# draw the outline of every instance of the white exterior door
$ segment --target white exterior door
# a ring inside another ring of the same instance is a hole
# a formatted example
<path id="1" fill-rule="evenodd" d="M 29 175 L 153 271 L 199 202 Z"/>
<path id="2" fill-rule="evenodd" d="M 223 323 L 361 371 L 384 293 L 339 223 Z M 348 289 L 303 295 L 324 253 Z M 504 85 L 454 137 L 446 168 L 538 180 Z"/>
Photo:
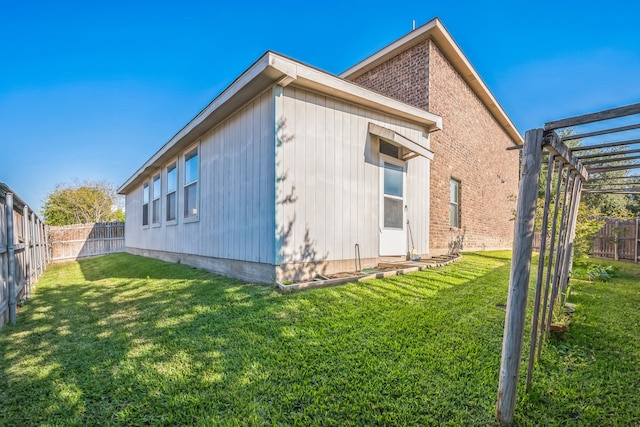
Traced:
<path id="1" fill-rule="evenodd" d="M 405 217 L 405 182 L 406 170 L 403 162 L 394 161 L 384 158 L 381 161 L 381 187 L 380 216 L 380 256 L 396 256 L 406 254 L 407 250 L 406 220 Z"/>

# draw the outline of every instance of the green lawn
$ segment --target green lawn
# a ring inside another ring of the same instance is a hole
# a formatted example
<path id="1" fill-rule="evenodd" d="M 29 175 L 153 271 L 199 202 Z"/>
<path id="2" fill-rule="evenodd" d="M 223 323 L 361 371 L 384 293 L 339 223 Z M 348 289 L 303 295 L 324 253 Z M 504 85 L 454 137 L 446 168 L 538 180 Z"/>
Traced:
<path id="1" fill-rule="evenodd" d="M 49 267 L 32 298 L 20 310 L 17 325 L 0 329 L 0 425 L 385 425 L 493 425 L 504 317 L 510 261 L 508 252 L 471 253 L 450 266 L 397 277 L 285 295 L 268 286 L 249 285 L 180 265 L 120 254 Z M 640 421 L 640 267 L 618 264 L 618 277 L 607 283 L 579 283 L 574 288 L 577 310 L 570 330 L 563 341 L 551 340 L 546 346 L 529 395 L 520 386 L 516 425 L 638 425 Z"/>

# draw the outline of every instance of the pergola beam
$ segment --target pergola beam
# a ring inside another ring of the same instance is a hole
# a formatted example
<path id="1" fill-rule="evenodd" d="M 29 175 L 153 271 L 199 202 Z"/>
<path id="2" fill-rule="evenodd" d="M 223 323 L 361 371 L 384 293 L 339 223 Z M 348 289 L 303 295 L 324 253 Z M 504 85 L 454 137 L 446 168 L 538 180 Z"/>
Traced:
<path id="1" fill-rule="evenodd" d="M 572 152 L 583 151 L 594 149 L 599 149 L 604 148 L 624 146 L 631 145 L 640 144 L 640 139 L 632 139 L 634 140 L 629 140 L 616 142 L 604 143 L 603 144 L 591 145 L 576 147 L 571 149 Z"/>
<path id="2" fill-rule="evenodd" d="M 598 194 L 624 194 L 631 195 L 640 194 L 640 188 L 635 188 L 631 189 L 620 190 L 610 189 L 602 189 L 604 190 L 596 189 L 588 189 L 582 190 L 583 193 Z"/>
<path id="3" fill-rule="evenodd" d="M 599 182 L 591 183 L 589 182 L 585 183 L 585 186 L 588 186 L 589 189 L 598 189 L 601 187 L 627 187 L 636 185 L 640 185 L 640 181 L 634 181 L 632 182 L 619 182 L 615 183 L 603 182 Z"/>
<path id="4" fill-rule="evenodd" d="M 590 174 L 594 174 L 613 171 L 628 170 L 630 170 L 640 168 L 640 164 L 634 164 L 630 165 L 625 165 L 611 166 L 596 168 L 590 168 L 586 169 L 588 170 Z"/>
<path id="5" fill-rule="evenodd" d="M 602 181 L 610 181 L 629 180 L 640 179 L 640 175 L 626 175 L 628 176 L 614 177 L 597 177 L 589 179 L 588 183 L 592 183 Z"/>
<path id="6" fill-rule="evenodd" d="M 640 114 L 640 103 L 639 103 L 621 107 L 615 108 L 594 113 L 587 114 L 554 121 L 545 123 L 544 129 L 545 131 L 581 125 L 607 120 L 624 117 L 631 115 Z"/>
<path id="7" fill-rule="evenodd" d="M 607 157 L 619 155 L 626 155 L 631 154 L 640 153 L 640 149 L 631 149 L 633 150 L 617 151 L 612 151 L 594 154 L 584 155 L 579 155 L 577 156 L 581 161 L 585 159 L 590 159 L 603 157 Z M 575 151 L 577 150 L 573 150 L 571 151 Z"/>
<path id="8" fill-rule="evenodd" d="M 618 127 L 600 130 L 581 134 L 573 135 L 568 135 L 561 138 L 561 141 L 565 141 L 576 140 L 590 137 L 622 132 L 636 129 L 640 129 L 640 124 L 634 124 L 632 125 Z"/>
<path id="9" fill-rule="evenodd" d="M 583 165 L 604 164 L 623 161 L 628 161 L 640 159 L 640 156 L 627 156 L 629 157 L 624 157 L 612 159 L 600 160 L 593 160 L 585 162 L 582 162 Z"/>

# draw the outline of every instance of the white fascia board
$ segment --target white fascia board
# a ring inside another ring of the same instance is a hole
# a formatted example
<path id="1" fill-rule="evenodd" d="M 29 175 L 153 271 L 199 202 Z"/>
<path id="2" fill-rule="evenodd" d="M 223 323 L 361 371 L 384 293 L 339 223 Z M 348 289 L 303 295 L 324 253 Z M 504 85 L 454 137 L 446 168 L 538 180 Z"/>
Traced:
<path id="1" fill-rule="evenodd" d="M 364 106 L 401 118 L 410 120 L 424 126 L 427 133 L 442 129 L 442 118 L 427 111 L 377 93 L 363 87 L 330 74 L 283 57 L 279 57 L 272 62 L 273 66 L 288 74 L 293 73 L 296 77 L 294 82 L 296 86 L 307 88 Z"/>

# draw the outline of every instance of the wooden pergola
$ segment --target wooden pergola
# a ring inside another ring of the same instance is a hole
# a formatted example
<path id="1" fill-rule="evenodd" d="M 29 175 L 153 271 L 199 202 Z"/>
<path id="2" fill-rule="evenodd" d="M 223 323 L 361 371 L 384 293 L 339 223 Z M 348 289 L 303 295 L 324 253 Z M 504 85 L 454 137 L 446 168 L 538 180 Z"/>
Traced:
<path id="1" fill-rule="evenodd" d="M 540 360 L 542 342 L 548 336 L 554 309 L 558 304 L 563 304 L 571 271 L 576 224 L 582 193 L 640 194 L 640 173 L 628 172 L 640 168 L 640 139 L 634 137 L 640 133 L 640 103 L 546 123 L 544 127 L 527 131 L 521 155 L 521 177 L 519 187 L 512 259 L 499 380 L 496 417 L 502 425 L 511 425 L 514 416 L 526 314 L 526 305 L 531 266 L 540 173 L 546 165 L 547 176 L 541 230 L 540 253 L 537 271 L 526 383 L 527 391 L 531 383 L 536 357 Z M 580 146 L 570 148 L 566 142 L 580 140 Z M 624 175 L 612 177 L 606 173 L 622 170 Z M 578 134 L 558 130 L 579 128 Z"/>

